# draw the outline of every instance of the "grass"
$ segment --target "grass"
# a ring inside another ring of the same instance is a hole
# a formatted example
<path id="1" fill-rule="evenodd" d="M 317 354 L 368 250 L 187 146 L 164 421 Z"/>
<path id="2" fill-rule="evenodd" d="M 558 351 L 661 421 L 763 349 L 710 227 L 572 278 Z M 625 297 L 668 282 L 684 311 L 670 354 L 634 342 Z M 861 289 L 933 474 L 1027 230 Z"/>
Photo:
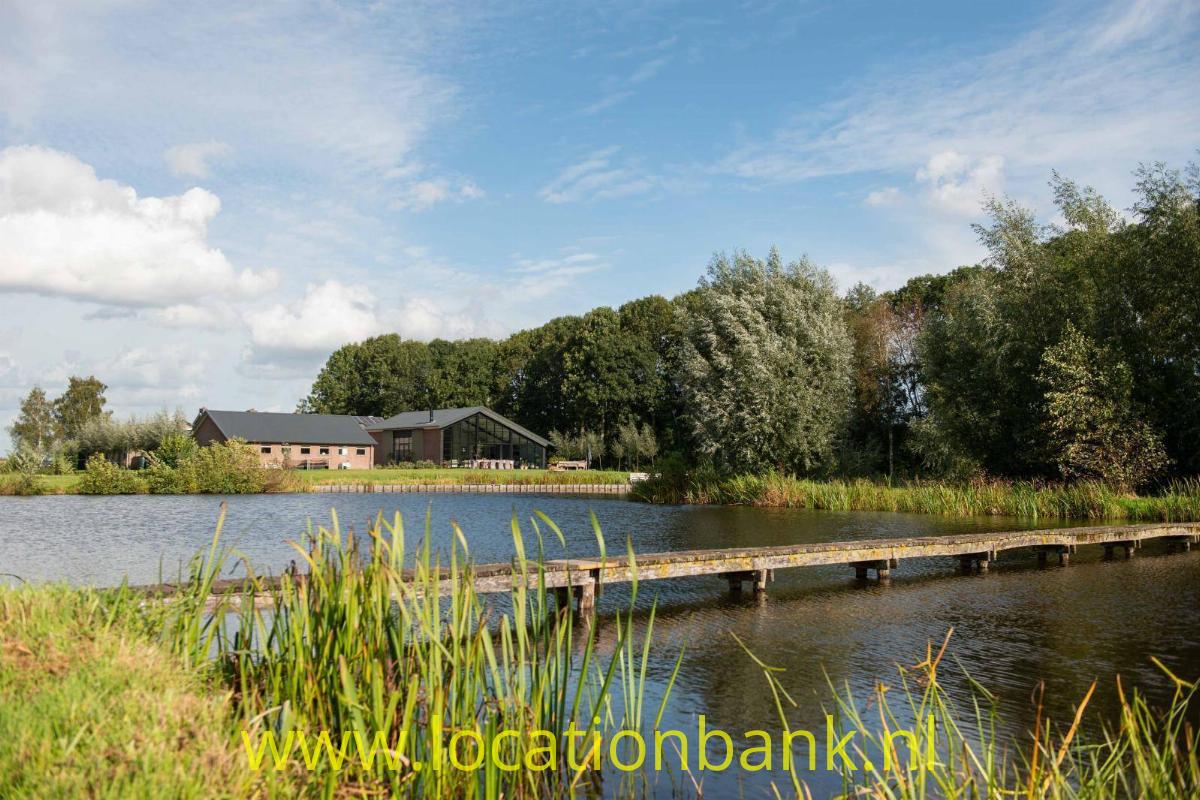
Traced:
<path id="1" fill-rule="evenodd" d="M 594 470 L 585 470 L 566 472 L 554 472 L 546 470 L 407 469 L 395 468 L 381 468 L 365 470 L 299 470 L 289 473 L 297 477 L 293 488 L 285 491 L 308 491 L 313 484 L 363 484 L 372 485 L 395 484 L 425 484 L 448 485 L 476 484 L 489 485 L 550 485 L 623 484 L 628 482 L 629 472 Z M 40 475 L 35 477 L 42 494 L 77 494 L 82 473 L 67 475 Z M 0 475 L 0 495 L 16 493 L 5 491 L 3 478 L 8 477 Z"/>
<path id="2" fill-rule="evenodd" d="M 234 720 L 227 693 L 215 690 L 154 640 L 131 607 L 115 606 L 95 591 L 62 588 L 0 589 L 0 798 L 242 797 L 252 789 L 252 776 L 228 735 Z"/>
<path id="3" fill-rule="evenodd" d="M 308 483 L 326 483 L 349 484 L 363 483 L 380 484 L 428 484 L 451 485 L 472 484 L 495 485 L 551 485 L 618 484 L 628 483 L 629 472 L 600 470 L 558 471 L 542 470 L 509 470 L 385 468 L 366 470 L 329 470 L 297 471 L 298 475 Z"/>
<path id="4" fill-rule="evenodd" d="M 1158 495 L 1140 496 L 1120 493 L 1098 482 L 1051 484 L 1022 481 L 983 480 L 961 483 L 922 481 L 890 484 L 862 479 L 817 481 L 778 474 L 725 476 L 699 471 L 686 477 L 661 477 L 635 485 L 632 497 L 649 502 L 748 505 L 842 511 L 877 511 L 969 516 L 1009 516 L 1030 519 L 1080 519 L 1137 522 L 1200 521 L 1200 480 L 1177 481 Z"/>

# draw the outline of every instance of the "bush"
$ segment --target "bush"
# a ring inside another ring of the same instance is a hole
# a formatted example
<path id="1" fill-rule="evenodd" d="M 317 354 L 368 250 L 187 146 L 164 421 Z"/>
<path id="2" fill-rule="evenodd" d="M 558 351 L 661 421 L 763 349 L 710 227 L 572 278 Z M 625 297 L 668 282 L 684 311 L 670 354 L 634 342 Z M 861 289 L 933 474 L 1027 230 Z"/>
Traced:
<path id="1" fill-rule="evenodd" d="M 255 449 L 238 439 L 203 447 L 189 446 L 170 438 L 165 443 L 167 451 L 153 453 L 151 466 L 146 470 L 146 479 L 150 492 L 157 494 L 203 493 L 208 494 L 248 494 L 294 490 L 299 478 L 287 470 L 263 468 Z"/>
<path id="2" fill-rule="evenodd" d="M 81 494 L 98 495 L 139 494 L 148 491 L 148 485 L 138 475 L 111 462 L 102 454 L 96 453 L 89 457 L 84 474 L 78 486 L 78 490 Z"/>
<path id="3" fill-rule="evenodd" d="M 5 464 L 6 471 L 12 475 L 0 483 L 0 494 L 7 495 L 29 496 L 43 494 L 44 488 L 36 477 L 41 465 L 42 459 L 41 454 L 32 448 L 22 446 L 9 456 Z"/>

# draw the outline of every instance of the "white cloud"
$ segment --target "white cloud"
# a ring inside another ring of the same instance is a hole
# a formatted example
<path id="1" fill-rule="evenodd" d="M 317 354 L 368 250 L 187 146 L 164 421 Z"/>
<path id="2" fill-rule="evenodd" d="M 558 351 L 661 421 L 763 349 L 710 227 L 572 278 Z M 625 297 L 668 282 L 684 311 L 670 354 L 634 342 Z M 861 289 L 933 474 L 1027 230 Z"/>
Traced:
<path id="1" fill-rule="evenodd" d="M 892 206 L 902 202 L 903 195 L 899 188 L 894 186 L 890 186 L 869 192 L 864 201 L 866 205 L 875 207 Z"/>
<path id="2" fill-rule="evenodd" d="M 1078 15 L 1051 12 L 1037 28 L 992 51 L 966 56 L 936 52 L 910 64 L 897 59 L 832 103 L 793 118 L 772 135 L 737 148 L 718 164 L 717 171 L 763 182 L 790 182 L 821 176 L 872 172 L 910 174 L 941 152 L 1003 156 L 1009 183 L 1017 176 L 1043 186 L 1051 168 L 1103 176 L 1126 188 L 1129 172 L 1138 161 L 1150 158 L 1189 158 L 1196 139 L 1179 133 L 1200 129 L 1200 109 L 1195 88 L 1200 69 L 1200 53 L 1195 40 L 1200 7 L 1188 0 L 1162 0 L 1132 5 L 1113 3 L 1085 25 Z"/>
<path id="3" fill-rule="evenodd" d="M 299 302 L 291 304 L 279 303 L 261 311 L 247 312 L 246 319 L 254 352 L 251 361 L 279 357 L 323 355 L 349 342 L 361 340 L 378 333 L 383 329 L 378 316 L 375 294 L 366 287 L 343 284 L 333 279 L 322 283 L 308 286 L 304 296 Z"/>
<path id="4" fill-rule="evenodd" d="M 206 178 L 210 173 L 210 161 L 229 154 L 232 150 L 226 143 L 215 141 L 208 141 L 173 146 L 165 151 L 164 157 L 172 173 L 178 176 L 187 176 Z"/>
<path id="5" fill-rule="evenodd" d="M 439 203 L 448 202 L 460 202 L 484 198 L 485 191 L 470 181 L 461 181 L 456 183 L 446 178 L 436 178 L 416 182 L 406 187 L 395 203 L 395 207 L 418 211 L 425 210 Z"/>
<path id="6" fill-rule="evenodd" d="M 934 155 L 916 173 L 916 180 L 925 185 L 928 200 L 939 209 L 964 217 L 973 217 L 979 214 L 982 204 L 988 195 L 1001 195 L 1004 190 L 1004 159 L 996 154 L 973 159 L 951 149 Z"/>
<path id="7" fill-rule="evenodd" d="M 275 287 L 279 276 L 273 271 L 236 271 L 220 250 L 207 243 L 207 225 L 220 210 L 220 199 L 204 189 L 194 188 L 178 196 L 139 198 L 133 187 L 98 178 L 93 169 L 71 155 L 39 147 L 10 147 L 0 152 L 0 291 L 34 292 L 121 306 L 164 306 L 210 296 L 243 297 L 256 295 Z"/>
<path id="8" fill-rule="evenodd" d="M 564 169 L 548 184 L 539 191 L 539 197 L 548 202 L 558 204 L 594 199 L 611 199 L 646 193 L 656 188 L 660 183 L 658 177 L 640 172 L 630 163 L 614 165 L 613 158 L 621 148 L 613 146 L 593 152 L 580 161 Z"/>

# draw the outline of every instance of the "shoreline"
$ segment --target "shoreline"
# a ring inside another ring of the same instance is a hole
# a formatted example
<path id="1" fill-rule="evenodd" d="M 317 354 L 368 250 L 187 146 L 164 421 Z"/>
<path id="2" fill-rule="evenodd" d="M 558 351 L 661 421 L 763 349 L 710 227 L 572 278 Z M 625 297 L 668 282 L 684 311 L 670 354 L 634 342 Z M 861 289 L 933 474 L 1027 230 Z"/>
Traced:
<path id="1" fill-rule="evenodd" d="M 443 483 L 432 484 L 424 483 L 404 483 L 378 484 L 370 482 L 351 483 L 333 482 L 311 484 L 306 491 L 310 493 L 430 493 L 485 494 L 504 493 L 527 494 L 623 495 L 630 494 L 633 484 L 625 483 L 574 484 L 496 483 L 487 484 Z"/>

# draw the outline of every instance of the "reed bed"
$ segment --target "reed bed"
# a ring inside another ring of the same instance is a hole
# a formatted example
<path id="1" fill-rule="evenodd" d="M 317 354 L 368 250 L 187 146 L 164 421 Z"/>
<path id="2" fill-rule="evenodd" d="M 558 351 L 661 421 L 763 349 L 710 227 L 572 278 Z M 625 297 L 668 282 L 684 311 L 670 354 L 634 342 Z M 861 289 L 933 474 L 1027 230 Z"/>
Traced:
<path id="1" fill-rule="evenodd" d="M 533 731 L 548 731 L 560 742 L 573 722 L 584 738 L 658 723 L 672 688 L 669 683 L 656 710 L 645 707 L 645 685 L 654 618 L 636 626 L 632 610 L 618 617 L 616 643 L 605 657 L 597 652 L 593 626 L 577 624 L 569 607 L 560 608 L 545 586 L 542 562 L 543 536 L 563 537 L 556 525 L 542 514 L 530 520 L 530 530 L 536 543 L 532 558 L 526 555 L 525 533 L 514 517 L 511 526 L 518 570 L 528 579 L 511 590 L 502 612 L 476 594 L 465 536 L 455 527 L 455 543 L 444 560 L 430 550 L 428 516 L 422 545 L 407 551 L 403 521 L 398 517 L 378 518 L 362 538 L 341 531 L 335 515 L 331 526 L 312 530 L 296 547 L 304 578 L 285 575 L 264 609 L 256 607 L 266 594 L 253 578 L 243 595 L 228 599 L 213 612 L 205 608 L 212 584 L 230 556 L 217 545 L 193 563 L 187 591 L 173 599 L 163 638 L 186 664 L 211 664 L 234 697 L 239 725 L 257 742 L 269 730 L 279 739 L 294 731 L 328 732 L 335 744 L 344 733 L 377 743 L 400 760 L 398 770 L 381 755 L 371 769 L 356 762 L 336 771 L 328 763 L 314 771 L 293 770 L 267 776 L 279 792 L 301 784 L 307 795 L 329 797 L 352 793 L 424 797 L 534 798 L 588 794 L 600 776 L 590 769 L 571 771 L 562 760 L 555 770 L 504 772 L 488 761 L 479 771 L 427 768 L 453 734 L 476 735 L 489 752 L 502 731 L 517 731 L 501 745 L 504 759 L 516 764 L 535 757 Z M 471 762 L 474 744 L 463 739 L 463 761 Z M 602 554 L 605 541 L 592 518 Z"/>
<path id="2" fill-rule="evenodd" d="M 866 480 L 811 480 L 779 474 L 724 476 L 700 469 L 685 476 L 658 477 L 635 485 L 632 497 L 649 502 L 670 503 L 728 504 L 844 511 L 879 511 L 966 516 L 1009 516 L 1030 519 L 1077 519 L 1140 522 L 1179 522 L 1200 520 L 1200 480 L 1193 479 L 1174 482 L 1157 494 L 1144 496 L 1120 493 L 1099 482 L 1053 484 L 1024 481 L 983 480 L 961 483 L 934 481 L 913 481 L 895 484 Z"/>
<path id="3" fill-rule="evenodd" d="M 899 666 L 896 686 L 879 683 L 864 702 L 857 699 L 849 685 L 829 685 L 833 713 L 841 730 L 860 733 L 850 758 L 856 770 L 841 769 L 842 798 L 884 798 L 896 800 L 1023 798 L 1027 800 L 1111 800 L 1115 798 L 1157 798 L 1179 800 L 1200 796 L 1200 738 L 1196 726 L 1197 684 L 1178 677 L 1156 659 L 1151 659 L 1174 685 L 1174 695 L 1165 708 L 1151 706 L 1137 689 L 1127 691 L 1118 676 L 1119 718 L 1102 727 L 1103 733 L 1090 739 L 1080 731 L 1097 683 L 1086 692 L 1070 721 L 1046 719 L 1039 698 L 1036 722 L 1026 738 L 1014 740 L 1001 735 L 996 697 L 964 671 L 962 675 L 972 691 L 968 705 L 952 700 L 938 673 L 953 632 L 952 628 L 938 651 L 928 648 L 924 660 L 910 667 Z M 784 730 L 788 728 L 785 709 L 794 702 L 782 683 L 781 670 L 763 662 L 745 650 L 762 670 Z M 801 773 L 793 770 L 782 785 L 773 784 L 777 797 L 812 798 Z"/>

